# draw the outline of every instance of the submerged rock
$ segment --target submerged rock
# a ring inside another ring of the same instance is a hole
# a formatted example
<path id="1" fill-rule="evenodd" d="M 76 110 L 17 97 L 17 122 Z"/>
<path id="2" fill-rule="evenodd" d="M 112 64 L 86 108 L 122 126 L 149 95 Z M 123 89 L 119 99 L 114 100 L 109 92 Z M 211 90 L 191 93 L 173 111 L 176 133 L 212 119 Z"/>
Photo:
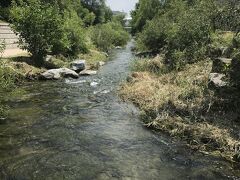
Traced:
<path id="1" fill-rule="evenodd" d="M 77 60 L 71 63 L 71 69 L 79 73 L 81 71 L 85 70 L 86 66 L 86 61 L 84 60 Z"/>
<path id="2" fill-rule="evenodd" d="M 83 71 L 82 71 L 78 74 L 81 76 L 85 76 L 96 75 L 97 73 L 97 71 L 91 70 L 85 70 Z"/>
<path id="3" fill-rule="evenodd" d="M 45 80 L 57 80 L 63 78 L 70 78 L 68 77 L 74 78 L 78 78 L 79 76 L 76 72 L 67 68 L 60 68 L 58 69 L 52 69 L 45 72 L 40 75 L 40 79 Z"/>
<path id="4" fill-rule="evenodd" d="M 227 82 L 222 79 L 226 77 L 224 74 L 216 73 L 210 73 L 209 80 L 209 84 L 210 86 L 215 88 L 222 87 L 226 86 L 227 84 Z"/>

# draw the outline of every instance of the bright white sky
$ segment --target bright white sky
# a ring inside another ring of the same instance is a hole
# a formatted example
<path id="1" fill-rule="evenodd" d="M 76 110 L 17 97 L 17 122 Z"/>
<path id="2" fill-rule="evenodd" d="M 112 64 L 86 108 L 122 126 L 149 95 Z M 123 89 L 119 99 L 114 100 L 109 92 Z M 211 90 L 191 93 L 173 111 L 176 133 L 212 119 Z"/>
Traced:
<path id="1" fill-rule="evenodd" d="M 137 0 L 106 0 L 107 5 L 110 6 L 111 9 L 115 11 L 123 11 L 129 14 L 129 12 L 135 8 L 135 4 L 139 1 Z"/>

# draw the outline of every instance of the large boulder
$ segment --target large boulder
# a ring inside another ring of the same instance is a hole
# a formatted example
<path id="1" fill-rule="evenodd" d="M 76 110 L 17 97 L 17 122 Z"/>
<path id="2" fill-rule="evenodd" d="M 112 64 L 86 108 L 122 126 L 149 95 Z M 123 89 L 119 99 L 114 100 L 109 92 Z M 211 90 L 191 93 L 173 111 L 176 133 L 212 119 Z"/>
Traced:
<path id="1" fill-rule="evenodd" d="M 221 58 L 216 58 L 213 60 L 212 71 L 214 73 L 221 73 L 226 74 L 228 71 L 232 61 L 232 59 L 227 58 L 223 58 L 219 57 Z"/>
<path id="2" fill-rule="evenodd" d="M 78 73 L 86 69 L 86 61 L 84 60 L 77 60 L 71 63 L 71 69 Z"/>
<path id="3" fill-rule="evenodd" d="M 228 82 L 224 81 L 224 77 L 225 79 L 226 75 L 218 73 L 210 73 L 209 80 L 209 86 L 213 88 L 217 88 L 224 87 L 228 84 L 226 83 Z"/>
<path id="4" fill-rule="evenodd" d="M 76 72 L 67 68 L 61 68 L 57 69 L 52 69 L 45 72 L 41 74 L 40 79 L 47 80 L 57 80 L 63 78 L 78 78 L 79 76 Z"/>

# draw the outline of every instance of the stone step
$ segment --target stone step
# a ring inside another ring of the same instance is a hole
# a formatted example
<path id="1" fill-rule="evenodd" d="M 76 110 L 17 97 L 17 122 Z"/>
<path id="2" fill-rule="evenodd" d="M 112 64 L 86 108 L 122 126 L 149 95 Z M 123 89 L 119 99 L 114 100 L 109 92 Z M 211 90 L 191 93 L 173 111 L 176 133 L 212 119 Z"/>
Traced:
<path id="1" fill-rule="evenodd" d="M 6 49 L 11 49 L 18 48 L 18 44 L 16 43 L 12 43 L 14 44 L 8 44 L 6 45 Z"/>
<path id="2" fill-rule="evenodd" d="M 6 45 L 11 44 L 17 44 L 19 40 L 15 38 L 16 39 L 5 39 L 4 41 Z"/>
<path id="3" fill-rule="evenodd" d="M 18 36 L 14 34 L 0 34 L 0 39 L 18 39 Z"/>
<path id="4" fill-rule="evenodd" d="M 14 34 L 14 32 L 10 29 L 5 29 L 0 27 L 0 34 Z"/>
<path id="5" fill-rule="evenodd" d="M 3 41 L 4 41 L 6 45 L 6 49 L 11 49 L 18 48 L 18 44 L 19 38 L 12 30 L 9 24 L 7 23 L 0 23 L 0 42 Z"/>

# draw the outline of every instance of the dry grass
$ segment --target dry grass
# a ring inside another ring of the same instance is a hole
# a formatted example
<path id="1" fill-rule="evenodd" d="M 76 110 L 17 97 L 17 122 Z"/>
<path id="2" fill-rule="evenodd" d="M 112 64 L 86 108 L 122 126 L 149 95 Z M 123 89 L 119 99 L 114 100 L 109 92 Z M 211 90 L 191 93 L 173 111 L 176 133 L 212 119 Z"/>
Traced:
<path id="1" fill-rule="evenodd" d="M 144 112 L 143 118 L 147 126 L 166 132 L 175 137 L 179 137 L 185 140 L 193 148 L 203 151 L 218 152 L 227 157 L 232 157 L 236 150 L 236 145 L 240 144 L 237 137 L 233 135 L 229 120 L 226 123 L 226 116 L 221 116 L 220 120 L 212 117 L 218 117 L 211 110 L 212 105 L 215 103 L 216 99 L 214 92 L 208 89 L 208 78 L 212 65 L 210 61 L 202 61 L 195 64 L 187 65 L 184 70 L 178 72 L 160 73 L 151 73 L 149 69 L 151 62 L 156 65 L 156 61 L 161 59 L 159 57 L 152 60 L 139 60 L 135 66 L 135 71 L 141 71 L 139 72 L 134 72 L 131 77 L 129 82 L 125 84 L 121 87 L 120 94 L 123 99 L 127 101 L 131 101 L 140 107 Z M 211 120 L 211 123 L 208 119 L 208 116 Z M 229 126 L 225 126 L 228 122 Z"/>

